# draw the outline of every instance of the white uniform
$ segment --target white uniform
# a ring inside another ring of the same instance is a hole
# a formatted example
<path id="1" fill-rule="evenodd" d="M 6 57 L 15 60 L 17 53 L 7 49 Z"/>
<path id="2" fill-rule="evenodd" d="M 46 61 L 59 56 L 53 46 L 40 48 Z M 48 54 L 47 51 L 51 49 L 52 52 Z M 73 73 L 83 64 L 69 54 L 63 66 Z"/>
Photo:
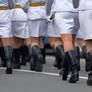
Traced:
<path id="1" fill-rule="evenodd" d="M 46 0 L 29 0 L 30 2 L 28 12 L 28 21 L 29 19 L 28 24 L 30 32 L 30 36 L 33 37 L 45 36 L 46 34 L 46 27 L 47 29 L 46 20 Z"/>
<path id="2" fill-rule="evenodd" d="M 0 0 L 0 37 L 3 38 L 9 38 L 11 34 L 11 21 L 10 14 L 10 10 L 7 8 L 9 8 L 8 5 L 9 7 L 9 3 L 8 0 Z"/>
<path id="3" fill-rule="evenodd" d="M 73 1 L 71 0 L 54 0 L 54 5 L 52 13 L 55 12 L 55 19 L 54 19 L 56 23 L 57 31 L 61 32 L 59 33 L 62 34 L 76 34 L 79 28 L 78 13 L 78 8 L 75 9 L 73 6 Z"/>
<path id="4" fill-rule="evenodd" d="M 47 36 L 50 37 L 60 37 L 59 31 L 57 30 L 56 23 L 54 17 L 51 21 L 50 19 L 50 18 L 52 14 L 54 3 L 53 1 L 53 4 L 49 4 L 49 8 L 51 5 L 52 7 L 48 12 L 50 11 L 50 13 L 48 17 L 49 19 L 47 20 L 50 20 L 49 24 L 48 22 L 48 27 Z M 49 0 L 48 3 L 50 2 Z"/>
<path id="5" fill-rule="evenodd" d="M 24 8 L 25 3 L 24 0 L 13 0 L 14 7 L 17 7 L 13 9 L 12 10 L 12 30 L 13 36 L 21 38 L 29 38 L 29 31 L 27 27 L 28 27 L 28 22 L 27 15 L 22 8 Z"/>
<path id="6" fill-rule="evenodd" d="M 80 24 L 80 28 L 81 32 L 83 35 L 84 40 L 92 39 L 92 0 L 80 0 L 79 11 L 79 16 Z"/>

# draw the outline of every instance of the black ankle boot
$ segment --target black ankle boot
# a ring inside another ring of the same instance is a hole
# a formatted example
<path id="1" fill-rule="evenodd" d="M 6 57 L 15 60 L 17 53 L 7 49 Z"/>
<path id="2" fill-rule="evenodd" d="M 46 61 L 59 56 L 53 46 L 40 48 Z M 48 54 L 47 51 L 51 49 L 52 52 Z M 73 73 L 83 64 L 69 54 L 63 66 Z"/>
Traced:
<path id="1" fill-rule="evenodd" d="M 1 63 L 1 67 L 6 67 L 6 63 L 5 56 L 4 47 L 0 47 L 0 51 Z"/>
<path id="2" fill-rule="evenodd" d="M 36 63 L 35 71 L 40 72 L 42 72 L 42 68 L 43 60 L 43 56 L 41 52 L 41 50 L 38 46 L 34 46 L 32 47 L 32 51 L 34 59 L 34 60 Z"/>
<path id="3" fill-rule="evenodd" d="M 6 74 L 12 74 L 12 50 L 11 46 L 7 46 L 5 47 L 4 48 L 5 54 L 6 64 L 7 62 L 6 70 Z"/>
<path id="4" fill-rule="evenodd" d="M 75 55 L 75 51 L 73 50 L 68 52 L 67 53 L 68 57 L 69 61 L 68 59 L 70 66 L 71 72 L 71 76 L 69 80 L 70 83 L 77 83 L 75 82 L 79 80 L 79 77 L 78 68 L 77 61 Z"/>
<path id="5" fill-rule="evenodd" d="M 43 56 L 43 64 L 46 64 L 46 58 L 45 60 L 46 55 L 45 50 L 44 48 L 41 48 L 41 52 Z"/>
<path id="6" fill-rule="evenodd" d="M 54 67 L 57 67 L 57 69 L 61 69 L 62 67 L 62 63 L 64 55 L 64 49 L 63 45 L 59 45 L 61 46 L 57 46 L 55 51 L 55 55 L 56 61 L 55 59 Z"/>
<path id="7" fill-rule="evenodd" d="M 89 58 L 89 61 L 87 66 L 88 68 L 88 73 L 89 71 L 88 76 L 87 85 L 92 86 L 92 51 L 90 51 L 89 53 L 88 51 L 87 58 Z"/>
<path id="8" fill-rule="evenodd" d="M 16 69 L 20 69 L 21 68 L 20 61 L 20 48 L 16 48 L 18 49 L 13 49 L 13 58 L 12 56 L 13 62 L 13 68 Z"/>
<path id="9" fill-rule="evenodd" d="M 81 70 L 80 63 L 80 48 L 79 47 L 75 47 L 75 56 L 77 60 L 78 70 L 79 72 Z"/>

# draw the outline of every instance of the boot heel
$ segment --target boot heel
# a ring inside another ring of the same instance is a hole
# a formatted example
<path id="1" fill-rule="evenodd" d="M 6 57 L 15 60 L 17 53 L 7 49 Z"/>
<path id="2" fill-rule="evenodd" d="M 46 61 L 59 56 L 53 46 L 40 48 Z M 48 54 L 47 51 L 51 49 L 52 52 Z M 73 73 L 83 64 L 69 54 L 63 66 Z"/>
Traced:
<path id="1" fill-rule="evenodd" d="M 6 74 L 12 74 L 12 68 L 7 68 L 6 70 Z"/>
<path id="2" fill-rule="evenodd" d="M 36 60 L 38 60 L 36 64 L 36 69 L 34 69 L 38 72 L 42 72 L 42 68 L 43 56 L 42 55 L 38 55 L 38 59 Z"/>

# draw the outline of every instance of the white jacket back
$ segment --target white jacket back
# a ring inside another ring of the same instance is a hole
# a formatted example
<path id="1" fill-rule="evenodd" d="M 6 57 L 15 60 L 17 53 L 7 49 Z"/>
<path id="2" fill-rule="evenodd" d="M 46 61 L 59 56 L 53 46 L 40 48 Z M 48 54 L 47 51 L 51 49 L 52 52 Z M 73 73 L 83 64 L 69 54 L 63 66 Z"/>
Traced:
<path id="1" fill-rule="evenodd" d="M 80 10 L 87 10 L 92 9 L 92 0 L 80 0 L 79 9 Z"/>
<path id="2" fill-rule="evenodd" d="M 68 11 L 75 12 L 79 9 L 76 8 L 76 10 L 73 5 L 73 0 L 54 0 L 54 4 L 53 11 L 58 12 L 64 11 L 64 12 Z"/>
<path id="3" fill-rule="evenodd" d="M 28 19 L 31 20 L 42 19 L 46 19 L 46 5 L 42 6 L 34 6 L 36 7 L 29 6 L 28 13 Z M 47 0 L 29 0 L 30 2 L 28 3 L 46 3 Z"/>
<path id="4" fill-rule="evenodd" d="M 11 15 L 12 21 L 27 21 L 27 15 L 22 8 L 14 8 L 14 9 L 11 10 L 12 15 L 11 13 L 12 17 Z M 17 5 L 21 5 L 19 6 L 23 7 L 24 3 L 24 0 L 13 0 L 13 3 L 14 7 Z"/>
<path id="5" fill-rule="evenodd" d="M 0 10 L 0 23 L 3 23 L 10 22 L 10 10 Z M 9 4 L 8 0 L 0 0 L 0 7 L 8 7 L 9 5 Z"/>

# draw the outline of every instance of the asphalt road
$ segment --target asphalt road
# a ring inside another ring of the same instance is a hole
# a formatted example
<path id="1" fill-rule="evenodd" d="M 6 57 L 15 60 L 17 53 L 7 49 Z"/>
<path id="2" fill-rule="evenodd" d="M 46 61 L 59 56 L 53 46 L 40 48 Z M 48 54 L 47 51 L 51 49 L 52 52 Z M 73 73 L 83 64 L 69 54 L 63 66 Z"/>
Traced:
<path id="1" fill-rule="evenodd" d="M 63 81 L 61 80 L 61 76 L 58 75 L 58 71 L 59 72 L 56 68 L 53 67 L 54 57 L 50 56 L 47 56 L 46 59 L 47 60 L 47 64 L 45 65 L 44 66 L 43 72 L 41 73 L 40 73 L 29 71 L 29 63 L 26 67 L 22 67 L 22 69 L 20 70 L 14 70 L 13 74 L 11 75 L 7 75 L 6 76 L 5 71 L 2 67 L 0 70 L 0 92 L 92 92 L 92 88 L 91 86 L 87 86 L 86 83 L 87 77 L 87 73 L 85 71 L 84 66 L 85 64 L 84 59 L 81 59 L 81 66 L 80 77 L 80 81 L 75 84 L 71 84 L 67 82 L 69 81 Z"/>

